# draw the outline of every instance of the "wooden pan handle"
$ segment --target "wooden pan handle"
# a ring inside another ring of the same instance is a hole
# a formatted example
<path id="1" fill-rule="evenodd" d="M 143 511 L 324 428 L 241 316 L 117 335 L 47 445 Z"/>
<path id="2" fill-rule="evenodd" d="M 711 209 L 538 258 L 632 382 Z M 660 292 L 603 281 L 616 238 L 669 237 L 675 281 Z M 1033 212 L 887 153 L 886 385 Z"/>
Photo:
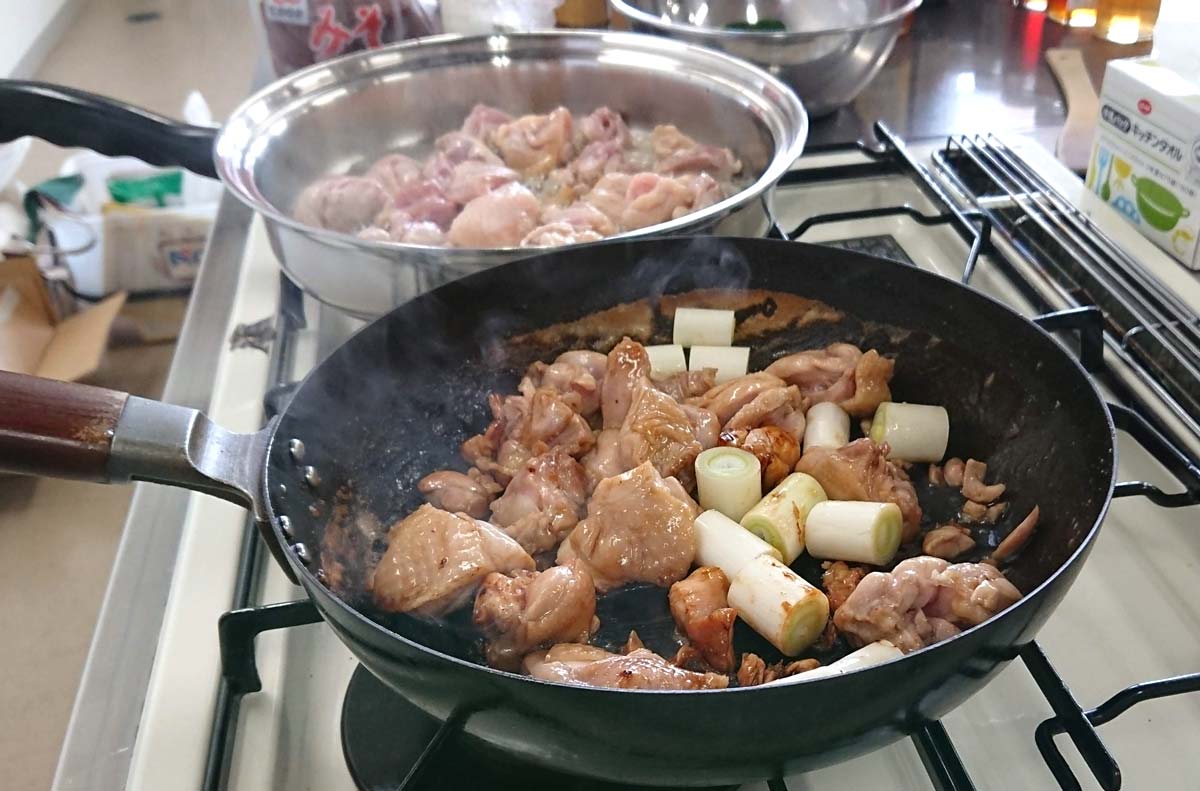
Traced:
<path id="1" fill-rule="evenodd" d="M 85 385 L 63 382 L 7 372 L 0 372 L 0 470 L 12 473 L 71 478 L 105 482 L 114 433 L 128 398 L 126 393 Z"/>

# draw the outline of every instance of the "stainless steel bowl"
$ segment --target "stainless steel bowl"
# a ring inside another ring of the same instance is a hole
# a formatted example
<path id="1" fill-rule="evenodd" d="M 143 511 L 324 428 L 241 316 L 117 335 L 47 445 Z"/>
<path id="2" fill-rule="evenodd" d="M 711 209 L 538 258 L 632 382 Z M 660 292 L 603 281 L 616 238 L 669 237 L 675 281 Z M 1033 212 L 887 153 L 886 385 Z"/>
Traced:
<path id="1" fill-rule="evenodd" d="M 810 114 L 815 117 L 830 113 L 853 100 L 884 64 L 895 43 L 906 15 L 920 6 L 922 0 L 749 0 L 742 2 L 703 0 L 609 0 L 613 13 L 625 19 L 634 31 L 656 34 L 726 52 L 760 66 L 794 88 Z M 765 29 L 763 23 L 782 22 L 783 31 Z M 737 29 L 730 26 L 759 25 L 755 30 Z"/>
<path id="2" fill-rule="evenodd" d="M 298 71 L 251 97 L 233 113 L 216 141 L 216 166 L 221 177 L 234 194 L 262 214 L 281 264 L 297 284 L 320 299 L 359 316 L 376 316 L 419 293 L 450 280 L 539 251 L 531 248 L 459 249 L 364 241 L 354 236 L 302 225 L 290 216 L 299 191 L 322 176 L 360 171 L 388 151 L 422 156 L 440 134 L 458 128 L 474 104 L 482 101 L 513 113 L 544 112 L 560 104 L 581 113 L 605 104 L 622 113 L 634 126 L 673 123 L 701 141 L 731 147 L 742 160 L 752 183 L 722 202 L 675 220 L 626 233 L 622 237 L 708 232 L 730 235 L 760 235 L 766 230 L 772 187 L 801 153 L 809 128 L 805 110 L 790 89 L 768 74 L 740 60 L 682 42 L 628 33 L 551 32 L 470 37 L 441 36 L 347 56 Z"/>

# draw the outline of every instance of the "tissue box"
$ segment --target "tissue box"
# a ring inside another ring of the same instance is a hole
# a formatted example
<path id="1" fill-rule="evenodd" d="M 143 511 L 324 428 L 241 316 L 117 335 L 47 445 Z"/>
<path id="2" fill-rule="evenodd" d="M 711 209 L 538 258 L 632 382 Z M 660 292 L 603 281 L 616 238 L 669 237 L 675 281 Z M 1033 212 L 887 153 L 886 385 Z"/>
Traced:
<path id="1" fill-rule="evenodd" d="M 1104 201 L 1113 207 L 1144 235 L 1192 270 L 1200 269 L 1200 86 L 1149 58 L 1113 61 L 1108 64 L 1100 98 L 1101 109 L 1086 184 Z"/>

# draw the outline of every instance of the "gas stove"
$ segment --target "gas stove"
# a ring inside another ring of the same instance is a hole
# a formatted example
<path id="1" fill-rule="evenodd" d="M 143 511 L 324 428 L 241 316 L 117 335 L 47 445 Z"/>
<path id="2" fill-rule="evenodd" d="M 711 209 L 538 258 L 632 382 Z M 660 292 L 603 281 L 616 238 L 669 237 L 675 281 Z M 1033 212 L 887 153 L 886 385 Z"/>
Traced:
<path id="1" fill-rule="evenodd" d="M 819 771 L 748 785 L 747 789 L 1039 789 L 1192 788 L 1200 768 L 1192 737 L 1200 727 L 1200 694 L 1200 656 L 1200 612 L 1190 584 L 1200 558 L 1194 527 L 1200 495 L 1200 327 L 1200 280 L 1141 238 L 1033 140 L 971 136 L 906 144 L 880 125 L 877 144 L 827 150 L 803 157 L 776 191 L 774 236 L 855 249 L 963 280 L 1043 324 L 1077 352 L 1111 402 L 1119 429 L 1119 488 L 1097 543 L 1079 578 L 1041 632 L 984 690 L 947 716 L 888 748 Z M 131 789 L 352 789 L 516 788 L 618 789 L 520 767 L 430 720 L 368 676 L 268 557 L 242 511 L 220 501 L 184 494 L 187 503 L 166 598 L 135 606 L 163 608 L 149 678 L 134 659 L 117 663 L 111 641 L 120 639 L 122 591 L 110 591 L 55 782 L 58 789 L 126 786 Z M 233 429 L 252 430 L 287 398 L 288 387 L 362 324 L 306 297 L 281 276 L 260 223 L 252 222 L 224 318 L 231 344 L 213 355 L 211 416 Z M 146 563 L 122 550 L 117 564 Z"/>

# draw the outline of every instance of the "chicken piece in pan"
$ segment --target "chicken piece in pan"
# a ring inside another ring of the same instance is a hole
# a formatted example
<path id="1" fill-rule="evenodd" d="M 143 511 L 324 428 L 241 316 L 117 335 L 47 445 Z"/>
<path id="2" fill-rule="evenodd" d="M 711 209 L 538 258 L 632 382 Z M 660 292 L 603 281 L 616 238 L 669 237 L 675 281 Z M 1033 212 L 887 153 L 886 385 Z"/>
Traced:
<path id="1" fill-rule="evenodd" d="M 821 485 L 828 497 L 833 500 L 851 500 L 895 503 L 900 509 L 903 519 L 902 541 L 907 542 L 916 537 L 919 531 L 922 511 L 913 486 L 901 468 L 887 460 L 887 445 L 877 445 L 867 437 L 854 441 L 839 449 L 818 447 L 810 448 L 800 459 L 795 469 L 813 476 Z"/>
<path id="2" fill-rule="evenodd" d="M 665 690 L 720 689 L 728 687 L 728 677 L 714 673 L 700 673 L 677 667 L 648 649 L 640 648 L 623 655 L 611 653 L 589 645 L 559 644 L 546 651 L 529 654 L 524 661 L 524 669 L 533 677 L 544 680 L 620 689 Z"/>
<path id="3" fill-rule="evenodd" d="M 492 523 L 501 528 L 531 554 L 552 550 L 577 523 L 584 512 L 587 496 L 585 471 L 579 462 L 560 449 L 554 449 L 530 459 L 513 478 L 502 495 L 491 504 Z"/>
<path id="4" fill-rule="evenodd" d="M 718 567 L 699 567 L 685 579 L 673 584 L 669 592 L 669 604 L 672 615 L 680 630 L 714 670 L 727 673 L 733 671 L 734 659 L 732 636 L 737 610 L 728 606 L 727 598 L 729 580 Z"/>
<path id="5" fill-rule="evenodd" d="M 648 379 L 642 378 L 635 387 L 630 405 L 620 429 L 619 441 L 622 469 L 631 469 L 648 460 L 663 477 L 691 475 L 694 461 L 703 448 L 688 415 L 678 402 L 652 385 Z"/>
<path id="6" fill-rule="evenodd" d="M 426 476 L 418 484 L 418 489 L 434 507 L 453 513 L 463 512 L 476 519 L 483 519 L 489 516 L 489 505 L 493 499 L 502 489 L 496 482 L 473 467 L 467 474 L 451 470 L 440 470 Z"/>
<path id="7" fill-rule="evenodd" d="M 891 398 L 889 384 L 895 365 L 872 349 L 864 354 L 858 347 L 844 343 L 835 343 L 824 349 L 802 351 L 778 359 L 764 370 L 796 386 L 810 402 L 836 402 L 849 414 L 856 417 L 870 416 L 879 404 Z"/>

